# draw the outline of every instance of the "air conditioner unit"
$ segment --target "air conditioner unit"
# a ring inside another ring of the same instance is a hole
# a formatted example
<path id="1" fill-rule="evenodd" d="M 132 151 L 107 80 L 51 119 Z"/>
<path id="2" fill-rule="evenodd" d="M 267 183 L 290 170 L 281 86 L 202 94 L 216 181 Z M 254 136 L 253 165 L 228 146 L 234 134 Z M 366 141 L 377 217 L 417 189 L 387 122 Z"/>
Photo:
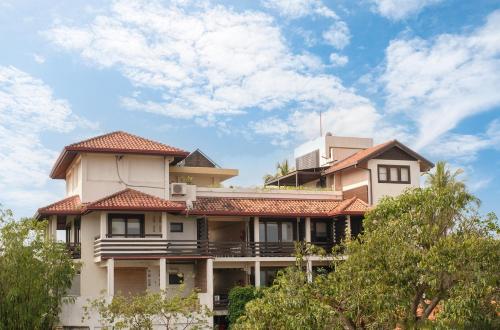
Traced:
<path id="1" fill-rule="evenodd" d="M 178 196 L 182 196 L 187 194 L 187 184 L 185 183 L 172 183 L 171 186 L 171 194 L 174 195 Z"/>

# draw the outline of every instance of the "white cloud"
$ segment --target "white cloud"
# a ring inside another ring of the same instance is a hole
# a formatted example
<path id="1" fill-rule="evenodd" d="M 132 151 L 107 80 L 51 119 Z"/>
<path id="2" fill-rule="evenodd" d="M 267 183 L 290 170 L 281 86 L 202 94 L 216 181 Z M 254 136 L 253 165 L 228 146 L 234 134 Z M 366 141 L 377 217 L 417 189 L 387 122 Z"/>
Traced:
<path id="1" fill-rule="evenodd" d="M 485 132 L 480 133 L 476 135 L 448 133 L 444 135 L 438 140 L 427 148 L 427 151 L 434 156 L 449 159 L 453 159 L 460 162 L 465 163 L 471 162 L 477 159 L 478 153 L 487 149 L 500 149 L 500 120 L 498 119 L 492 121 Z"/>
<path id="2" fill-rule="evenodd" d="M 212 119 L 207 122 L 217 122 L 213 118 L 245 114 L 256 109 L 279 110 L 289 105 L 300 108 L 305 112 L 331 108 L 351 109 L 360 105 L 371 106 L 369 101 L 343 85 L 337 77 L 323 73 L 324 65 L 319 58 L 308 53 L 294 53 L 288 46 L 280 30 L 271 16 L 260 12 L 251 11 L 237 12 L 222 6 L 208 6 L 187 11 L 182 7 L 174 4 L 166 6 L 156 2 L 134 1 L 116 1 L 106 15 L 99 15 L 90 23 L 81 27 L 58 25 L 45 33 L 46 37 L 60 48 L 77 53 L 90 64 L 102 68 L 117 68 L 138 90 L 142 88 L 159 91 L 160 99 L 149 99 L 143 96 L 152 93 L 137 93 L 122 98 L 122 103 L 126 108 L 140 110 L 176 118 L 193 119 L 197 122 L 206 122 L 207 117 Z"/>
<path id="3" fill-rule="evenodd" d="M 443 0 L 370 0 L 373 6 L 374 11 L 378 13 L 383 16 L 393 20 L 400 20 L 405 18 L 411 15 L 419 12 L 425 7 L 433 5 L 438 3 Z"/>
<path id="4" fill-rule="evenodd" d="M 39 54 L 35 54 L 37 53 L 33 54 L 33 58 L 35 62 L 41 64 L 45 63 L 45 59 L 46 60 L 44 56 Z"/>
<path id="5" fill-rule="evenodd" d="M 443 34 L 430 41 L 418 38 L 410 39 L 400 39 L 392 41 L 386 51 L 387 59 L 385 70 L 380 79 L 387 95 L 387 109 L 394 114 L 404 114 L 416 123 L 418 131 L 415 142 L 416 148 L 422 148 L 431 144 L 466 118 L 500 105 L 500 94 L 497 89 L 500 84 L 500 11 L 496 11 L 489 15 L 486 24 L 469 33 L 457 34 Z"/>
<path id="6" fill-rule="evenodd" d="M 331 25 L 329 29 L 323 32 L 323 37 L 326 43 L 338 49 L 343 49 L 349 44 L 351 36 L 348 28 L 346 23 L 342 21 L 337 21 Z"/>
<path id="7" fill-rule="evenodd" d="M 329 59 L 330 59 L 330 63 L 334 66 L 340 67 L 345 66 L 348 62 L 348 57 L 343 55 L 340 55 L 336 53 L 331 53 Z"/>
<path id="8" fill-rule="evenodd" d="M 326 6 L 319 0 L 296 0 L 292 1 L 286 0 L 265 0 L 261 2 L 267 8 L 276 10 L 283 16 L 293 19 L 300 18 L 306 16 L 317 15 L 334 19 L 338 19 L 337 14 Z"/>
<path id="9" fill-rule="evenodd" d="M 47 191 L 45 186 L 48 181 L 48 173 L 57 155 L 56 152 L 45 147 L 41 140 L 42 133 L 47 132 L 65 133 L 74 129 L 78 119 L 72 114 L 69 104 L 65 101 L 54 97 L 51 89 L 41 81 L 14 67 L 0 66 L 0 142 L 0 202 L 9 207 L 18 207 L 35 209 L 55 198 L 53 194 Z"/>

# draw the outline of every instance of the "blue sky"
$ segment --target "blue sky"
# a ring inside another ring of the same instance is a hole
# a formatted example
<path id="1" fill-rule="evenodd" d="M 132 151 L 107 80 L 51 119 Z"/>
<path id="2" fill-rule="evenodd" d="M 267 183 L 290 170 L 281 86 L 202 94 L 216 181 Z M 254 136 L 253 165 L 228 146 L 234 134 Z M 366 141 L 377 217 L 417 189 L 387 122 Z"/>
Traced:
<path id="1" fill-rule="evenodd" d="M 446 160 L 455 168 L 461 167 L 470 189 L 483 200 L 483 211 L 499 211 L 500 111 L 500 2 L 491 0 L 474 1 L 440 0 L 400 0 L 322 1 L 318 0 L 206 1 L 41 1 L 2 0 L 0 6 L 0 202 L 21 216 L 32 215 L 37 207 L 59 199 L 64 195 L 63 183 L 48 179 L 50 168 L 64 145 L 92 136 L 115 130 L 124 130 L 188 150 L 199 148 L 224 167 L 240 168 L 240 177 L 228 183 L 235 185 L 248 186 L 261 184 L 263 174 L 274 171 L 276 161 L 290 157 L 295 146 L 319 135 L 318 112 L 323 111 L 324 128 L 336 134 L 374 137 L 377 143 L 396 138 L 434 161 Z"/>

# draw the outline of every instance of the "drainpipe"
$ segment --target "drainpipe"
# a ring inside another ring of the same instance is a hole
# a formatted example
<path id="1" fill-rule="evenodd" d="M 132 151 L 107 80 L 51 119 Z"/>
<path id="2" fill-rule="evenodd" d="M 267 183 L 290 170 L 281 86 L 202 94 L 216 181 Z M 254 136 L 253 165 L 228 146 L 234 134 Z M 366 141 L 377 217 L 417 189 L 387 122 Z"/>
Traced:
<path id="1" fill-rule="evenodd" d="M 372 170 L 368 168 L 363 167 L 359 167 L 356 165 L 355 164 L 355 168 L 359 168 L 368 171 L 369 175 L 369 204 L 372 205 L 373 205 L 373 191 L 372 174 Z"/>

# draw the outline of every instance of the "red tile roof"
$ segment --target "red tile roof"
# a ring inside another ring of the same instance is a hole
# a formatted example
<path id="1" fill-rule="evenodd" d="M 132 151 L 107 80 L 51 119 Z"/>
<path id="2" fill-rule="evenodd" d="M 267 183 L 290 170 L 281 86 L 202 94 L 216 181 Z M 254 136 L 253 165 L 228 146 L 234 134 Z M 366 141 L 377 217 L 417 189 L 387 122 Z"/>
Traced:
<path id="1" fill-rule="evenodd" d="M 189 153 L 181 149 L 125 132 L 121 131 L 117 131 L 88 139 L 80 142 L 74 143 L 64 148 L 67 150 L 98 152 L 115 152 L 159 154 L 164 155 L 187 155 Z"/>
<path id="2" fill-rule="evenodd" d="M 397 147 L 409 154 L 420 161 L 421 165 L 421 170 L 425 171 L 433 167 L 434 164 L 415 152 L 410 149 L 396 140 L 392 140 L 363 150 L 362 150 L 334 164 L 329 168 L 325 172 L 325 174 L 329 174 L 354 166 L 358 165 L 366 161 L 379 155 L 393 147 Z"/>
<path id="3" fill-rule="evenodd" d="M 366 213 L 369 209 L 370 207 L 367 203 L 360 199 L 356 197 L 351 198 L 343 201 L 338 207 L 335 211 L 336 214 L 362 214 Z"/>
<path id="4" fill-rule="evenodd" d="M 128 188 L 121 191 L 91 203 L 81 204 L 79 196 L 73 196 L 39 209 L 39 215 L 77 215 L 99 210 L 114 211 L 155 211 L 180 212 L 190 215 L 207 215 L 262 216 L 301 217 L 329 217 L 344 214 L 363 214 L 370 208 L 365 202 L 355 197 L 342 201 L 330 199 L 317 200 L 305 199 L 249 198 L 215 197 L 198 197 L 191 208 L 186 209 L 186 203 L 170 201 Z"/>
<path id="5" fill-rule="evenodd" d="M 51 215 L 78 215 L 82 213 L 84 207 L 80 200 L 80 198 L 77 194 L 77 196 L 72 196 L 44 207 L 38 209 L 38 214 L 42 216 Z"/>
<path id="6" fill-rule="evenodd" d="M 331 216 L 339 214 L 347 214 L 351 211 L 347 209 L 357 198 L 350 199 L 348 205 L 337 200 L 283 199 L 245 198 L 215 197 L 198 197 L 189 211 L 188 214 L 205 215 L 237 215 L 260 216 L 287 216 L 292 217 L 303 216 L 311 216 L 322 217 Z M 357 204 L 361 210 L 362 206 Z M 367 204 L 365 210 L 369 209 Z M 339 209 L 342 205 L 344 207 Z"/>
<path id="7" fill-rule="evenodd" d="M 116 210 L 139 211 L 183 211 L 186 207 L 184 202 L 175 202 L 167 200 L 132 189 L 128 188 L 94 202 L 90 203 L 85 207 L 86 211 L 101 210 Z"/>
<path id="8" fill-rule="evenodd" d="M 60 179 L 65 177 L 65 172 L 71 162 L 79 152 L 117 153 L 139 154 L 156 155 L 173 156 L 180 160 L 186 157 L 189 153 L 181 149 L 134 135 L 123 131 L 116 131 L 79 142 L 66 146 L 56 162 L 51 172 L 50 177 Z"/>

